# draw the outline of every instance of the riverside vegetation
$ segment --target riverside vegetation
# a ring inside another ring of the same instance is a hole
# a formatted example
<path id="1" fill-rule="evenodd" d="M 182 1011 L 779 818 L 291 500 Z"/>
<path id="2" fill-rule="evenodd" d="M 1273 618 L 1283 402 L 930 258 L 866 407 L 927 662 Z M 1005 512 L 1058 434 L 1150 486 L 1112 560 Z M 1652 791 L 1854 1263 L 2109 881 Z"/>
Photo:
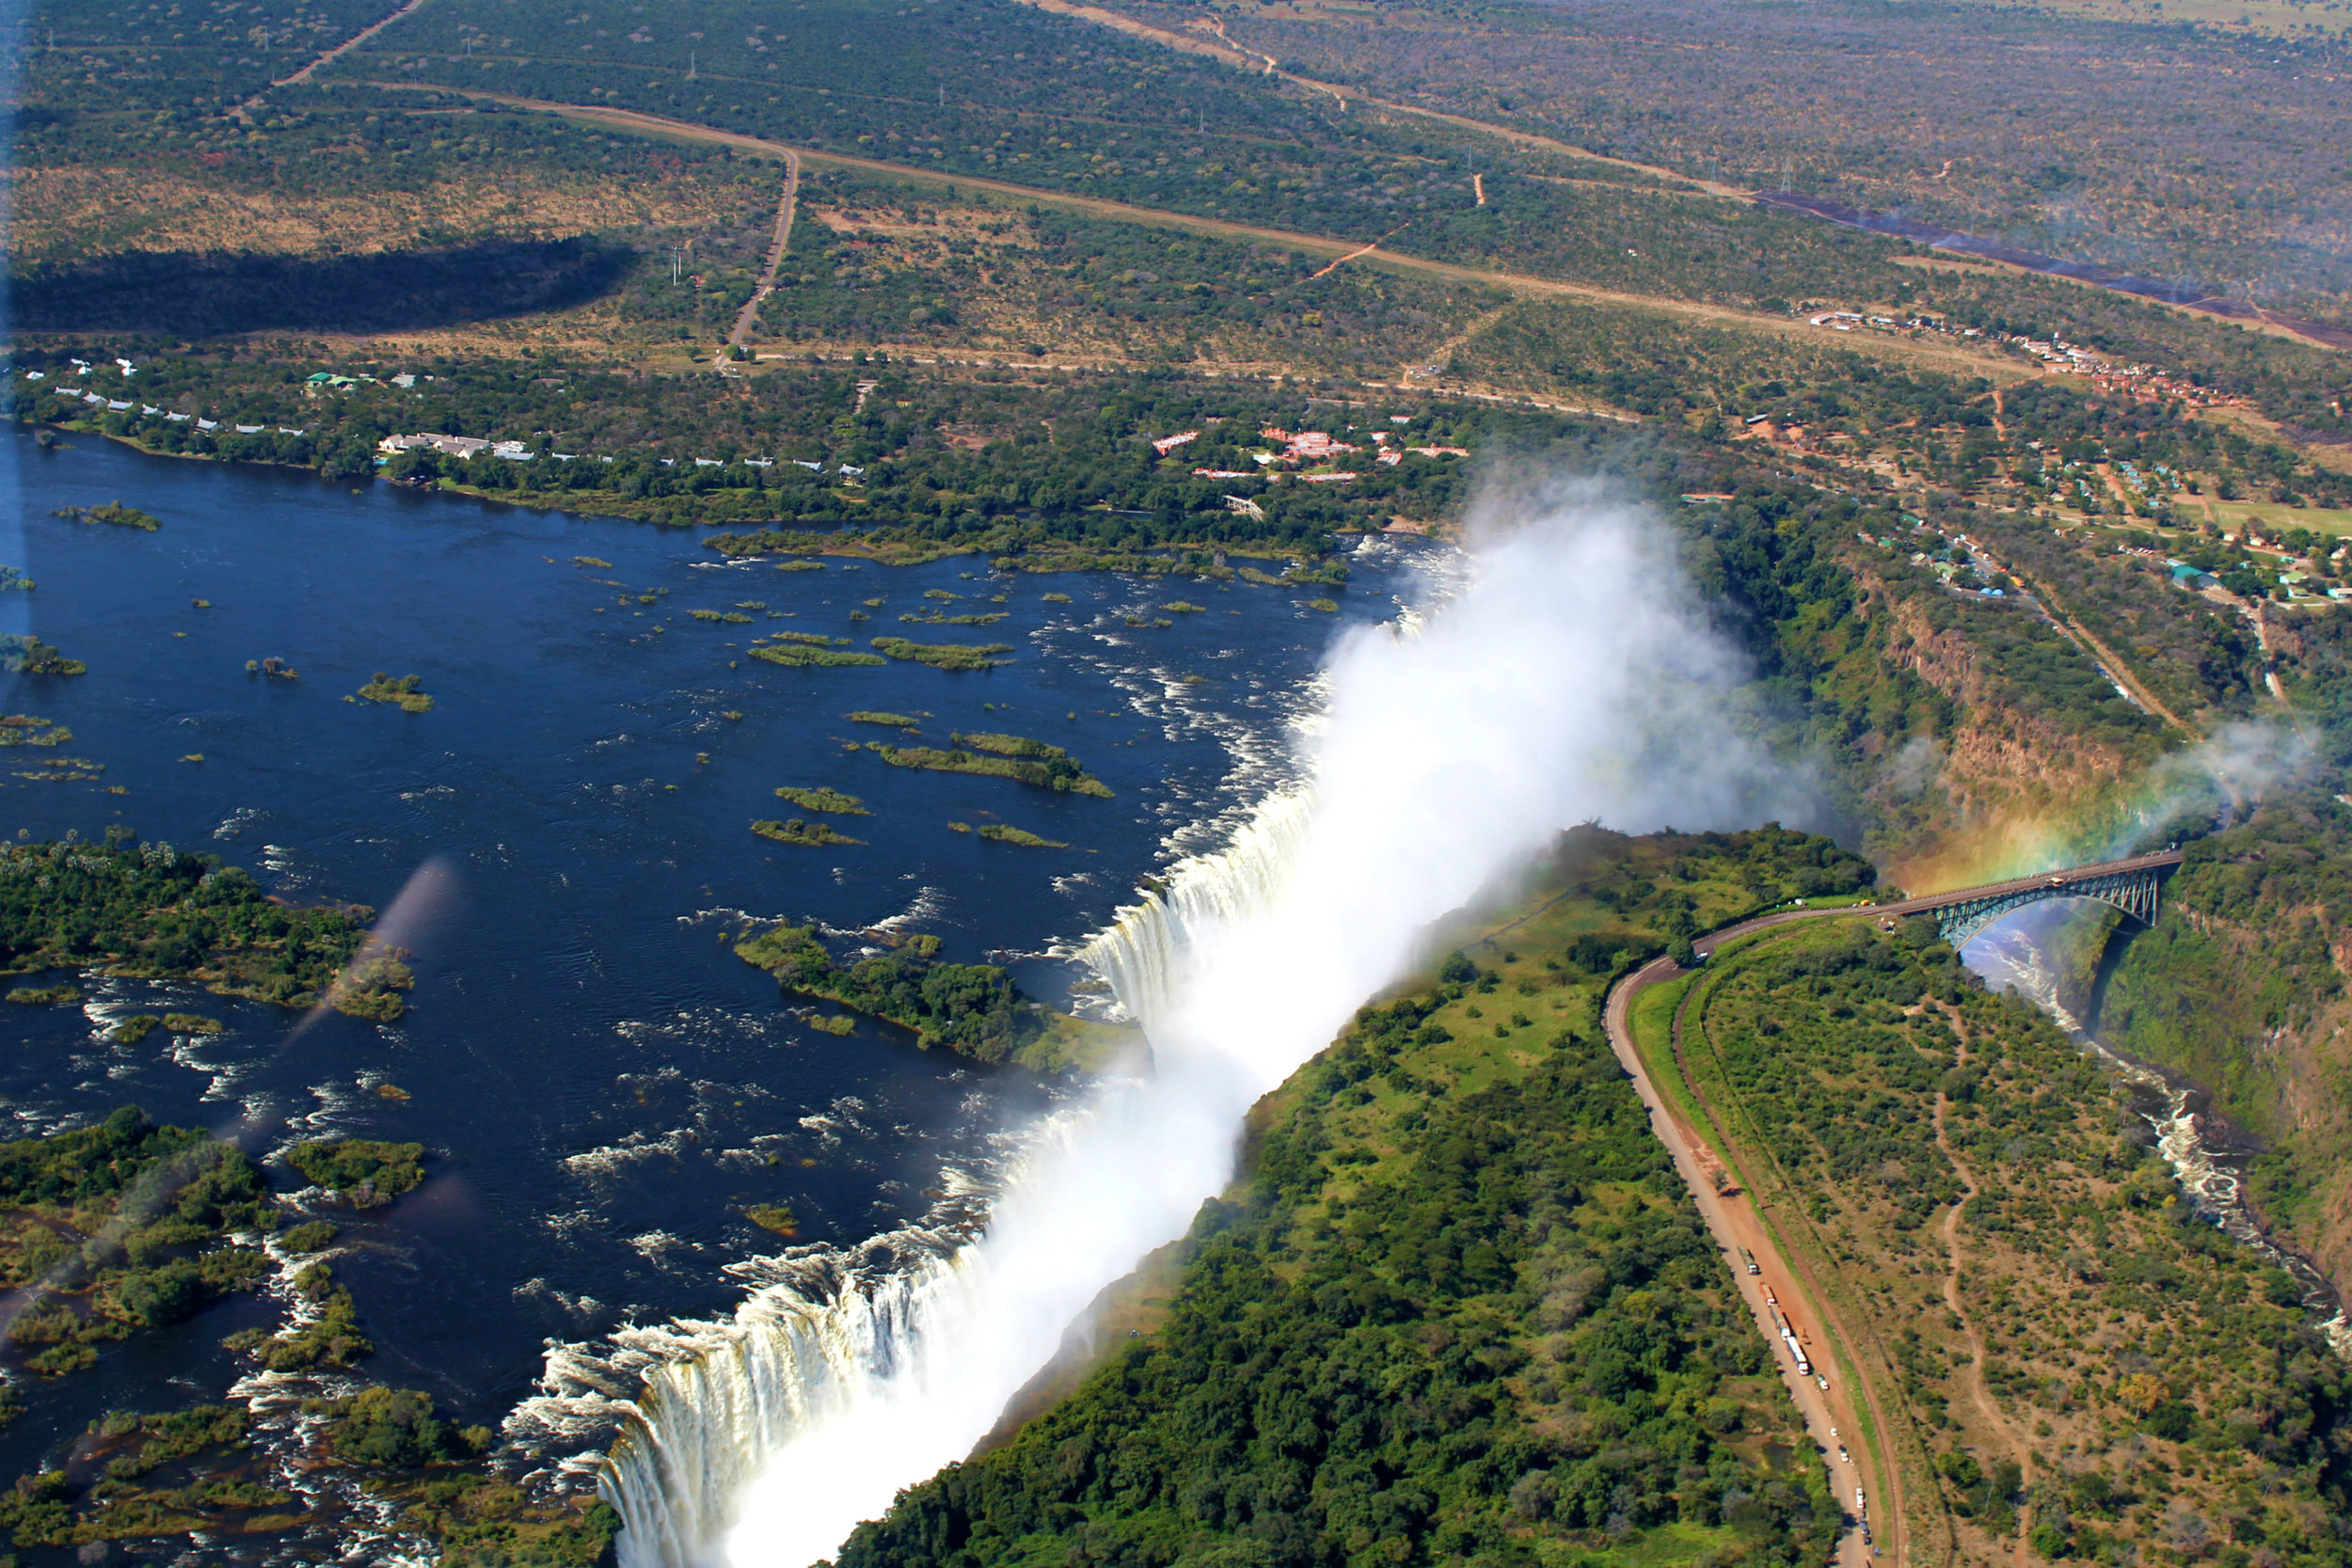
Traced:
<path id="1" fill-rule="evenodd" d="M 1782 832 L 1632 838 L 1585 829 L 1566 837 L 1538 895 L 1466 952 L 1375 1006 L 1250 1114 L 1244 1176 L 1153 1268 L 1159 1303 L 1108 1308 L 1138 1328 L 1054 1405 L 996 1446 L 912 1489 L 843 1548 L 843 1568 L 979 1568 L 1072 1551 L 1097 1561 L 1672 1563 L 1818 1563 L 1838 1521 L 1821 1466 L 1803 1444 L 1761 1339 L 1603 1037 L 1598 1004 L 1609 982 L 1686 934 L 1796 895 L 1867 884 L 1868 867 L 1820 838 Z"/>
<path id="2" fill-rule="evenodd" d="M 2153 929 L 2117 938 L 2097 1029 L 2116 1048 L 2209 1089 L 2214 1111 L 2260 1144 L 2247 1174 L 2247 1194 L 2257 1212 L 2339 1278 L 2352 1257 L 2344 1208 L 2352 1129 L 2338 1098 L 2318 1089 L 2342 1071 L 2342 1024 L 2352 1012 L 2339 935 L 2352 912 L 2352 813 L 2328 794 L 2283 791 L 2236 826 L 2185 842 L 2183 865 L 2166 887 L 2166 915 Z"/>

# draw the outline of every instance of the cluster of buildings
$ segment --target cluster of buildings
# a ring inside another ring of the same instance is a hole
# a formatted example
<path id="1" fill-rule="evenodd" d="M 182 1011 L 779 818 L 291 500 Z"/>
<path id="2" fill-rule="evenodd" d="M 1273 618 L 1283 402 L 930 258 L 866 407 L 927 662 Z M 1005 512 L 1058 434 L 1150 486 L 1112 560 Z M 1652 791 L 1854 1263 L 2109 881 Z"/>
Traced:
<path id="1" fill-rule="evenodd" d="M 2003 343 L 2040 362 L 2048 372 L 2083 375 L 2100 391 L 2133 395 L 2151 400 L 2169 396 L 2202 406 L 2235 406 L 2243 403 L 2143 365 L 2121 363 L 2054 335 L 2045 341 L 2025 334 L 1986 334 L 1976 328 L 1954 328 L 1940 320 L 1924 316 L 1892 317 L 1850 310 L 1828 310 L 1807 317 L 1810 325 L 1838 331 L 1870 330 L 1898 333 L 1923 332 L 1963 339 L 1979 339 Z"/>
<path id="2" fill-rule="evenodd" d="M 532 462 L 540 455 L 519 440 L 496 440 L 435 433 L 388 435 L 377 442 L 377 451 L 387 458 L 409 450 L 423 449 L 463 459 L 484 454 L 516 462 Z M 775 460 L 765 457 L 728 459 L 697 457 L 686 460 L 695 467 L 720 467 L 737 466 L 765 470 L 778 466 Z M 610 464 L 615 460 L 613 456 L 551 451 L 543 454 L 554 461 L 593 461 Z M 862 478 L 866 468 L 845 463 L 834 464 L 832 471 L 853 483 Z M 787 459 L 787 464 L 820 475 L 828 470 L 826 462 Z M 678 459 L 660 459 L 660 467 L 676 467 Z"/>
<path id="3" fill-rule="evenodd" d="M 1191 470 L 1195 477 L 1214 479 L 1279 478 L 1279 474 L 1264 470 L 1286 469 L 1298 465 L 1324 465 L 1348 454 L 1362 452 L 1369 444 L 1378 464 L 1397 466 L 1408 453 L 1432 458 L 1470 455 L 1466 448 L 1441 445 L 1403 446 L 1396 444 L 1393 432 L 1379 429 L 1365 434 L 1361 442 L 1353 443 L 1324 431 L 1294 431 L 1265 425 L 1258 434 L 1275 447 L 1248 454 L 1257 467 L 1249 471 L 1200 467 Z M 1151 440 L 1155 454 L 1164 458 L 1200 437 L 1202 430 L 1185 430 Z M 1359 476 L 1356 470 L 1327 468 L 1295 475 L 1300 483 L 1344 483 Z M 1393 424 L 1409 424 L 1411 416 L 1389 415 Z"/>

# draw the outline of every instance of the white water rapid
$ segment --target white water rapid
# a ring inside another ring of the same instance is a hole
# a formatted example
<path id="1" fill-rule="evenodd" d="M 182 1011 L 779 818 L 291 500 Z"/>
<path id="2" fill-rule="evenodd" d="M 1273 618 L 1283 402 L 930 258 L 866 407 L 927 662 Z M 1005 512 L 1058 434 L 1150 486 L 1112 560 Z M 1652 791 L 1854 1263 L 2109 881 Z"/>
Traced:
<path id="1" fill-rule="evenodd" d="M 2203 1095 L 2113 1051 L 2086 1027 L 2070 1006 L 2044 948 L 2069 921 L 2104 918 L 2096 905 L 2061 900 L 2026 910 L 1989 928 L 1966 946 L 1965 960 L 1994 987 L 2011 990 L 2045 1009 L 2078 1045 L 2132 1088 L 2131 1106 L 2153 1132 L 2156 1151 L 2171 1169 L 2194 1212 L 2296 1279 L 2307 1307 L 2325 1315 L 2317 1328 L 2338 1354 L 2352 1358 L 2352 1317 L 2332 1285 L 2310 1261 L 2277 1245 L 2256 1222 L 2242 1189 L 2238 1160 L 2216 1150 L 2204 1113 L 2197 1107 Z"/>
<path id="2" fill-rule="evenodd" d="M 1633 832 L 1801 815 L 1803 804 L 1774 795 L 1776 772 L 1726 722 L 1723 701 L 1741 670 L 1686 588 L 1665 530 L 1634 512 L 1556 492 L 1484 525 L 1455 591 L 1407 632 L 1392 627 L 1343 637 L 1329 656 L 1326 712 L 1301 739 L 1303 785 L 1264 804 L 1224 850 L 1179 865 L 1166 893 L 1123 914 L 1083 953 L 1150 1037 L 1150 1072 L 1099 1084 L 1066 1107 L 968 1219 L 871 1242 L 850 1255 L 818 1248 L 760 1265 L 765 1277 L 730 1323 L 639 1331 L 643 1390 L 609 1459 L 603 1488 L 627 1521 L 621 1554 L 627 1568 L 800 1568 L 834 1552 L 856 1523 L 885 1511 L 896 1492 L 970 1452 L 1102 1289 L 1188 1226 L 1200 1204 L 1232 1180 L 1239 1124 L 1250 1104 L 1329 1041 L 1361 1002 L 1422 959 L 1430 924 L 1493 890 L 1567 826 L 1594 818 Z"/>

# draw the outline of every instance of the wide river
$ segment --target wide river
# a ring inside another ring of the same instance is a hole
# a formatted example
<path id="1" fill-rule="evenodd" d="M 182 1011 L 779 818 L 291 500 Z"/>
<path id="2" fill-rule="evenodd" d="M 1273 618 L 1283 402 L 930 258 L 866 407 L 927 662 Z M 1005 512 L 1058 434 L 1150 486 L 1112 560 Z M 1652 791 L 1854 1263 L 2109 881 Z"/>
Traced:
<path id="1" fill-rule="evenodd" d="M 180 987 L 102 980 L 85 1006 L 0 1010 L 0 1123 L 20 1136 L 85 1124 L 121 1103 L 238 1138 L 291 1189 L 281 1152 L 293 1139 L 357 1135 L 423 1142 L 431 1176 L 418 1193 L 356 1222 L 337 1275 L 356 1292 L 377 1381 L 429 1390 L 467 1420 L 494 1424 L 535 1388 L 548 1344 L 730 1308 L 739 1289 L 722 1269 L 774 1244 L 742 1216 L 749 1204 L 788 1203 L 809 1241 L 854 1242 L 920 1214 L 945 1168 L 981 1163 L 1060 1092 L 1018 1072 L 976 1070 L 867 1028 L 843 1038 L 814 1031 L 726 943 L 748 917 L 813 916 L 845 937 L 890 921 L 942 936 L 948 958 L 1005 961 L 1034 994 L 1059 1003 L 1081 972 L 1053 955 L 1107 923 L 1142 877 L 1206 843 L 1288 775 L 1294 725 L 1315 708 L 1317 664 L 1341 625 L 1390 617 L 1422 578 L 1414 542 L 1368 546 L 1336 620 L 1279 588 L 996 574 L 973 558 L 910 569 L 723 562 L 685 532 L 257 469 L 148 458 L 88 436 L 48 450 L 0 440 L 0 482 L 16 502 L 0 555 L 38 587 L 0 594 L 0 629 L 33 631 L 90 667 L 81 678 L 9 676 L 7 706 L 72 731 L 56 751 L 11 750 L 0 832 L 97 838 L 112 824 L 244 866 L 281 897 L 397 906 L 418 977 L 408 1016 L 388 1026 L 330 1014 L 297 1034 L 294 1015 Z M 26 1387 L 30 1412 L 0 1439 L 0 1481 L 53 1461 L 97 1413 L 217 1400 L 247 1370 L 218 1340 L 284 1309 L 266 1296 L 233 1300 L 106 1354 L 93 1371 Z M 926 742 L 966 729 L 1028 734 L 1069 748 L 1116 798 L 1060 797 L 1007 781 L 898 769 L 852 744 L 896 735 L 845 720 L 853 708 L 919 715 Z M 779 630 L 1011 644 L 1009 667 L 973 674 L 927 667 L 787 670 L 747 657 L 752 637 Z M 751 820 L 803 815 L 773 793 L 788 784 L 862 796 L 872 815 L 835 820 L 860 846 L 789 847 L 750 834 Z M 224 1019 L 220 1038 L 106 1043 L 107 1019 L 172 1006 Z M 345 700 L 376 672 L 421 676 L 429 714 Z M 61 519 L 55 509 L 120 500 L 163 519 L 155 533 Z M 1021 848 L 949 830 L 1000 819 L 1071 847 Z M 993 627 L 900 624 L 901 614 L 998 612 Z M 248 674 L 246 662 L 275 656 L 300 672 L 291 682 Z M 36 777 L 58 755 L 87 760 L 78 781 Z M 695 609 L 749 615 L 747 624 L 695 620 Z"/>

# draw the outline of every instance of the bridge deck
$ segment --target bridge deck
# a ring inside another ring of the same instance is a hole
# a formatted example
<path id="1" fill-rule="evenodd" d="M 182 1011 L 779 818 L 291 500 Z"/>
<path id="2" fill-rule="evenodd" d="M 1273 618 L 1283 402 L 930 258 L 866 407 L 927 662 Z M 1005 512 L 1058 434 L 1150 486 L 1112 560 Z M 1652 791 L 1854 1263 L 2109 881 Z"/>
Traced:
<path id="1" fill-rule="evenodd" d="M 2183 852 L 2175 848 L 2122 860 L 2073 867 L 2064 870 L 1959 889 L 1874 907 L 1882 912 L 1899 914 L 1926 912 L 1958 904 L 2000 897 L 2012 894 L 2053 889 L 2053 877 L 2067 882 L 2174 867 L 2182 863 Z"/>
<path id="2" fill-rule="evenodd" d="M 1896 917 L 1932 912 L 1961 905 L 2033 893 L 2062 896 L 2064 885 L 2103 878 L 2168 870 L 2182 863 L 2182 852 L 2174 848 L 2144 855 L 1953 890 L 1883 904 L 1788 910 L 1763 915 L 1694 940 L 1693 946 L 1700 955 L 1711 955 L 1720 945 L 1759 929 L 1789 922 L 1822 916 L 1865 913 Z M 2054 886 L 2053 878 L 2063 879 Z"/>

